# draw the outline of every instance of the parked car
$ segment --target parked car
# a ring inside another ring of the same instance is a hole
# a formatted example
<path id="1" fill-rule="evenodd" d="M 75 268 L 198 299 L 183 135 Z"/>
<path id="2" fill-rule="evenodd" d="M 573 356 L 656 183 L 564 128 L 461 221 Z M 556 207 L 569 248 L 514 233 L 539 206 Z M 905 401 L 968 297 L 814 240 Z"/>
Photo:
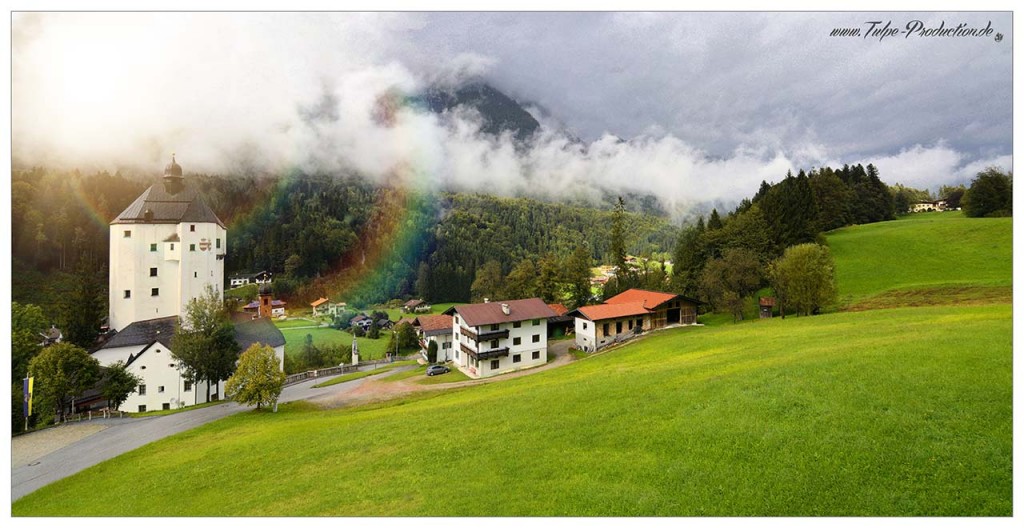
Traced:
<path id="1" fill-rule="evenodd" d="M 430 376 L 442 374 L 450 372 L 450 370 L 447 366 L 441 365 L 432 365 L 427 368 L 426 373 L 427 376 Z"/>

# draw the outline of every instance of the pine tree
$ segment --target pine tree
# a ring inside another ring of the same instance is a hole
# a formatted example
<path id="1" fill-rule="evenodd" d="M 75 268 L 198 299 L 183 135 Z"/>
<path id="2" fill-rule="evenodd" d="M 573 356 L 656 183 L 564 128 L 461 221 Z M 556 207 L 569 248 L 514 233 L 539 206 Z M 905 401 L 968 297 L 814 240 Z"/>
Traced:
<path id="1" fill-rule="evenodd" d="M 578 245 L 566 263 L 566 280 L 568 284 L 570 304 L 574 308 L 583 306 L 589 303 L 591 296 L 590 270 L 591 266 L 591 256 L 589 251 L 585 245 Z"/>

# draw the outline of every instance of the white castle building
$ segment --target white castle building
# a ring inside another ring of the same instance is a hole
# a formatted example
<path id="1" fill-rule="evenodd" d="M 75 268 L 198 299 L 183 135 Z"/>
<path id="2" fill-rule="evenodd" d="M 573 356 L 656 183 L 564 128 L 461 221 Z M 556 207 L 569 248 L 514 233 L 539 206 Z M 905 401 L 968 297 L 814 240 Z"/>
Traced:
<path id="1" fill-rule="evenodd" d="M 172 157 L 161 182 L 151 186 L 110 223 L 109 327 L 117 333 L 92 355 L 104 366 L 121 360 L 144 381 L 121 408 L 133 412 L 174 408 L 205 402 L 207 390 L 204 383 L 196 385 L 185 380 L 170 351 L 175 324 L 191 300 L 203 295 L 207 286 L 212 286 L 222 297 L 224 288 L 224 260 L 227 252 L 226 229 L 223 223 L 184 179 L 182 169 Z M 283 369 L 284 336 L 267 318 L 235 323 L 236 340 L 243 349 L 257 341 L 274 347 Z M 223 381 L 210 385 L 211 400 L 223 397 Z"/>
<path id="2" fill-rule="evenodd" d="M 224 288 L 224 260 L 226 253 L 226 228 L 219 218 L 202 200 L 195 189 L 185 184 L 181 167 L 173 160 L 166 168 L 162 182 L 151 186 L 111 222 L 110 230 L 109 326 L 118 332 L 133 322 L 182 315 L 188 302 L 202 295 L 207 285 L 222 293 Z"/>

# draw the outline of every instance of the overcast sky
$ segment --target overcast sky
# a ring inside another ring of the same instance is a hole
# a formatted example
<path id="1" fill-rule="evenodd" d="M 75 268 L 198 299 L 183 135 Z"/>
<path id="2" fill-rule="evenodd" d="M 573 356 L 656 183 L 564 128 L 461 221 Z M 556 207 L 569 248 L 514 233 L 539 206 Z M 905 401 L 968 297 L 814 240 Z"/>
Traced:
<path id="1" fill-rule="evenodd" d="M 933 189 L 942 183 L 964 182 L 987 164 L 1011 169 L 1012 30 L 1010 13 L 855 13 L 292 13 L 134 13 L 18 14 L 13 18 L 12 91 L 13 154 L 16 162 L 94 167 L 159 167 L 173 150 L 187 170 L 228 171 L 241 167 L 326 169 L 353 168 L 374 178 L 410 167 L 443 184 L 510 193 L 536 191 L 540 181 L 550 194 L 585 194 L 592 185 L 659 193 L 668 205 L 734 201 L 752 194 L 762 179 L 777 180 L 789 169 L 874 161 L 885 181 Z M 529 153 L 516 152 L 507 142 L 479 136 L 472 114 L 437 118 L 409 108 L 386 127 L 372 117 L 381 93 L 411 94 L 431 82 L 452 82 L 479 76 L 523 103 L 545 124 L 545 133 Z M 884 38 L 830 37 L 834 28 L 857 28 L 864 34 L 873 20 L 901 30 L 919 19 L 925 28 L 992 27 L 991 34 L 980 37 L 931 37 L 902 33 Z M 303 119 L 321 101 L 328 102 L 331 119 Z M 587 143 L 585 151 L 573 148 L 563 130 Z"/>

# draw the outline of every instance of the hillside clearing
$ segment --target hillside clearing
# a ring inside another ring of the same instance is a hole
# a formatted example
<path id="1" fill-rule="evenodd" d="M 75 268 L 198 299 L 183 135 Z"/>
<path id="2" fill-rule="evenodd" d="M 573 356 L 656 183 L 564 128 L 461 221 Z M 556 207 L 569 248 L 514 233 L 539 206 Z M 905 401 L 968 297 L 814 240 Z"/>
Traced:
<path id="1" fill-rule="evenodd" d="M 979 300 L 988 297 L 993 302 L 1003 302 L 1009 297 L 1012 284 L 1012 218 L 966 218 L 960 212 L 916 213 L 893 221 L 842 228 L 828 234 L 827 239 L 836 263 L 836 276 L 841 304 L 859 309 L 882 307 L 956 303 L 960 300 Z M 940 299 L 945 294 L 954 294 L 954 299 Z M 907 294 L 916 290 L 921 293 Z M 980 287 L 979 291 L 968 291 Z"/>

